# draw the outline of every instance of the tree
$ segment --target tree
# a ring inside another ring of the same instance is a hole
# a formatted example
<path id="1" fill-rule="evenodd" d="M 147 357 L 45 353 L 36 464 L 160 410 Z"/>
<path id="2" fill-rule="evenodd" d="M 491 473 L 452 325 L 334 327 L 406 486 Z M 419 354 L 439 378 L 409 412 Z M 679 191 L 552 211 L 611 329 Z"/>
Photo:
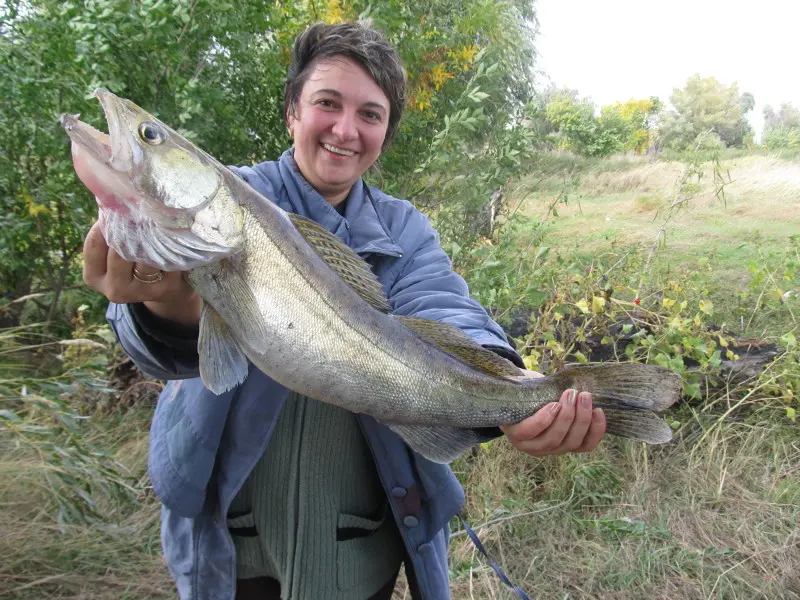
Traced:
<path id="1" fill-rule="evenodd" d="M 651 97 L 647 99 L 632 99 L 624 103 L 620 102 L 602 107 L 600 118 L 600 130 L 608 131 L 617 141 L 619 151 L 632 152 L 638 154 L 644 154 L 654 141 L 654 132 L 663 103 L 656 97 Z"/>
<path id="2" fill-rule="evenodd" d="M 645 153 L 653 140 L 652 131 L 657 124 L 662 105 L 657 97 L 620 102 L 602 107 L 599 117 L 595 113 L 595 106 L 590 98 L 580 98 L 577 91 L 564 88 L 549 87 L 538 94 L 536 100 L 526 108 L 526 122 L 536 133 L 537 137 L 546 141 L 549 146 L 568 150 L 584 156 L 606 156 L 619 152 Z"/>
<path id="3" fill-rule="evenodd" d="M 783 103 L 777 113 L 770 105 L 764 106 L 764 127 L 762 139 L 763 145 L 771 150 L 800 148 L 800 110 L 789 103 Z"/>
<path id="4" fill-rule="evenodd" d="M 713 77 L 702 78 L 697 74 L 688 79 L 683 89 L 674 89 L 670 99 L 674 109 L 666 114 L 662 130 L 665 145 L 678 149 L 685 149 L 693 145 L 699 136 L 707 136 L 709 132 L 715 134 L 724 145 L 730 147 L 741 147 L 751 141 L 753 132 L 746 118 L 747 114 L 754 106 L 754 99 L 751 93 L 740 94 L 736 83 L 726 86 Z"/>
<path id="5" fill-rule="evenodd" d="M 280 0 L 49 0 L 7 0 L 0 8 L 0 70 L 3 80 L 3 101 L 0 110 L 0 296 L 10 300 L 35 291 L 47 292 L 47 316 L 54 319 L 63 288 L 79 283 L 81 241 L 96 212 L 94 199 L 73 175 L 67 138 L 57 123 L 62 112 L 81 113 L 83 119 L 104 130 L 106 123 L 98 103 L 88 96 L 99 85 L 141 105 L 227 164 L 244 164 L 276 158 L 289 144 L 283 119 L 283 83 L 294 37 L 309 24 L 370 17 L 397 45 L 409 73 L 409 107 L 394 146 L 381 158 L 385 188 L 434 211 L 445 201 L 457 202 L 461 216 L 491 199 L 491 193 L 514 173 L 529 142 L 513 125 L 529 96 L 533 56 L 532 1 L 435 0 L 413 3 L 397 0 L 375 3 L 364 0 L 309 0 L 303 3 Z"/>

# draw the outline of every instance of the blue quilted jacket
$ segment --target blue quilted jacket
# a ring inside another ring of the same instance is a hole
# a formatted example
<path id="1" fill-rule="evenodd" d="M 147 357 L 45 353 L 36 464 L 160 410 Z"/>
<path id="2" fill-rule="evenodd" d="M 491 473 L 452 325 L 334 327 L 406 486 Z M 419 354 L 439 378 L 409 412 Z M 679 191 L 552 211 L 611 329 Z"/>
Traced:
<path id="1" fill-rule="evenodd" d="M 151 428 L 149 469 L 154 489 L 162 504 L 162 539 L 164 554 L 182 600 L 235 600 L 235 548 L 226 525 L 227 509 L 266 448 L 289 391 L 252 366 L 245 383 L 219 397 L 204 388 L 199 378 L 195 336 L 160 326 L 138 306 L 110 304 L 107 316 L 123 347 L 145 373 L 169 381 L 158 402 Z M 448 322 L 466 331 L 474 340 L 522 365 L 501 329 L 469 295 L 465 281 L 451 269 L 451 264 L 427 219 L 407 201 L 395 199 L 360 181 L 353 186 L 342 216 L 316 192 L 300 174 L 289 149 L 279 160 L 233 170 L 281 208 L 316 220 L 367 260 L 383 285 L 394 313 Z M 463 504 L 463 490 L 448 467 L 428 461 L 410 450 L 392 431 L 368 416 L 357 417 L 369 445 L 424 599 L 449 599 L 446 525 Z"/>

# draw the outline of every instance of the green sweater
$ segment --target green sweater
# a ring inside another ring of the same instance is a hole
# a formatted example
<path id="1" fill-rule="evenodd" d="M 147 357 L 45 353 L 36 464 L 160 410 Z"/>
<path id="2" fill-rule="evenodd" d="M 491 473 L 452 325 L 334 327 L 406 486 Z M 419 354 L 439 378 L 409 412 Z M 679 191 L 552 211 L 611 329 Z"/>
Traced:
<path id="1" fill-rule="evenodd" d="M 400 567 L 403 556 L 403 545 L 374 465 L 373 459 L 354 414 L 334 406 L 291 394 L 287 401 L 265 452 L 231 505 L 228 524 L 232 531 L 237 554 L 237 577 L 241 579 L 267 575 L 281 582 L 283 600 L 340 599 L 367 598 L 380 589 Z"/>

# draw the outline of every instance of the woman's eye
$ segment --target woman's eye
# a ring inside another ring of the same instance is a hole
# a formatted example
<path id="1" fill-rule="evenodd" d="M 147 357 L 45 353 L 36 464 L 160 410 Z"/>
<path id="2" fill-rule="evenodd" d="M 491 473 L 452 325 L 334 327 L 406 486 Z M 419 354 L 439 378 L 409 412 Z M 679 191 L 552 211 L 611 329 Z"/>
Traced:
<path id="1" fill-rule="evenodd" d="M 381 117 L 382 116 L 378 113 L 374 111 L 366 111 L 364 114 L 367 119 L 369 120 L 376 121 L 380 121 Z"/>
<path id="2" fill-rule="evenodd" d="M 318 102 L 319 106 L 328 107 L 332 107 L 335 105 L 334 104 L 331 100 L 323 99 Z"/>

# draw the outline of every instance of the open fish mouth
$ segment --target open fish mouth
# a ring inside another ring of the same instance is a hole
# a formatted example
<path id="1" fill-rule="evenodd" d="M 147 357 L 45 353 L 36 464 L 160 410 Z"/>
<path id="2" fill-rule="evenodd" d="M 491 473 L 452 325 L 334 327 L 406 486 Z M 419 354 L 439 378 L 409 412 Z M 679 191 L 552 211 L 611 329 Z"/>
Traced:
<path id="1" fill-rule="evenodd" d="M 61 125 L 65 129 L 72 141 L 77 143 L 85 150 L 89 151 L 97 158 L 107 162 L 111 161 L 112 155 L 111 139 L 109 134 L 102 132 L 87 123 L 83 122 L 79 120 L 80 114 L 62 114 L 60 121 Z"/>
<path id="2" fill-rule="evenodd" d="M 127 119 L 134 116 L 124 100 L 119 98 L 110 92 L 102 88 L 96 88 L 91 96 L 99 100 L 104 112 L 109 132 L 105 133 L 86 123 L 79 120 L 79 115 L 64 114 L 61 118 L 61 124 L 73 142 L 79 147 L 80 151 L 87 151 L 96 159 L 106 164 L 115 170 L 125 172 L 132 168 L 135 149 L 131 146 L 123 131 Z"/>
<path id="3" fill-rule="evenodd" d="M 223 179 L 215 168 L 199 158 L 199 151 L 192 147 L 180 146 L 177 133 L 172 143 L 165 143 L 174 132 L 167 134 L 155 117 L 134 104 L 99 87 L 92 93 L 103 108 L 109 132 L 105 133 L 71 114 L 62 115 L 60 121 L 71 140 L 73 164 L 78 177 L 95 196 L 102 217 L 103 233 L 107 243 L 126 261 L 143 263 L 168 271 L 184 271 L 231 255 L 241 250 L 242 240 L 236 229 L 237 219 L 227 218 L 228 228 L 219 224 L 220 214 L 212 204 L 220 190 Z M 148 141 L 142 128 L 146 124 L 166 136 L 158 142 Z"/>

